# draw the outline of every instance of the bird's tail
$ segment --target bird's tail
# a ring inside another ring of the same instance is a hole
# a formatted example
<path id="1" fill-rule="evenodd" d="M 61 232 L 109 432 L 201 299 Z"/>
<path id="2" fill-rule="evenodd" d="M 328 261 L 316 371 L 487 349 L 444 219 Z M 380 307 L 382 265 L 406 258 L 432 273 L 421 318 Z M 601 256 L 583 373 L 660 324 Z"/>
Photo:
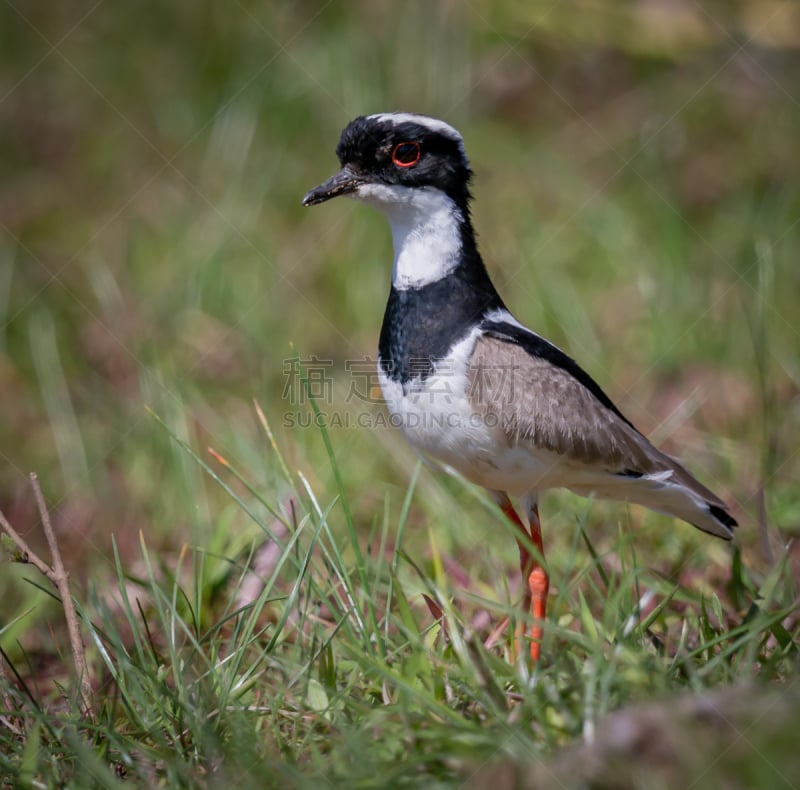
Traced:
<path id="1" fill-rule="evenodd" d="M 737 521 L 731 516 L 723 502 L 682 467 L 676 464 L 673 468 L 641 476 L 626 488 L 627 499 L 632 502 L 643 505 L 649 508 L 684 520 L 701 530 L 729 541 L 733 536 L 733 530 L 737 525 Z"/>
<path id="2" fill-rule="evenodd" d="M 600 474 L 594 473 L 579 484 L 570 486 L 571 490 L 582 495 L 592 495 L 604 499 L 626 500 L 683 520 L 703 531 L 727 540 L 732 539 L 737 522 L 730 514 L 725 504 L 675 460 L 650 446 L 649 458 L 650 468 L 647 472 L 638 472 L 627 469 L 621 473 L 605 472 Z"/>

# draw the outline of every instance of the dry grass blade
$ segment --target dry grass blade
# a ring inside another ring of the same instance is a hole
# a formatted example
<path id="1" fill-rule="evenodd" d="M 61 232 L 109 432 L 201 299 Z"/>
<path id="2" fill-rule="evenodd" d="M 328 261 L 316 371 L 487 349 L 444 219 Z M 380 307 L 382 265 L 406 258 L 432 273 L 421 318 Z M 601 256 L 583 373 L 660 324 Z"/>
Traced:
<path id="1" fill-rule="evenodd" d="M 31 473 L 30 477 L 41 521 L 51 554 L 53 563 L 51 567 L 44 561 L 29 547 L 0 510 L 0 527 L 16 546 L 20 553 L 20 561 L 32 564 L 57 588 L 65 615 L 75 673 L 79 683 L 80 707 L 85 716 L 92 718 L 92 691 L 85 651 L 80 632 L 79 620 L 69 587 L 69 575 L 64 565 L 57 539 L 36 473 Z"/>

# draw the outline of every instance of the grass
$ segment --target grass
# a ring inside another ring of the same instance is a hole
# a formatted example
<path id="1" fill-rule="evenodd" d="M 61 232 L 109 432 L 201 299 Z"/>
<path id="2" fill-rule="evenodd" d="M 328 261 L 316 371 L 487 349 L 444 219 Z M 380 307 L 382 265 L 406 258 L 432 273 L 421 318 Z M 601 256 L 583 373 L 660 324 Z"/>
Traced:
<path id="1" fill-rule="evenodd" d="M 745 2 L 733 14 L 706 3 L 654 21 L 637 4 L 471 5 L 455 11 L 412 2 L 399 19 L 391 6 L 255 2 L 222 8 L 179 2 L 125 7 L 7 3 L 0 26 L 0 216 L 0 388 L 0 508 L 36 551 L 45 553 L 27 470 L 39 472 L 79 609 L 94 693 L 92 718 L 80 715 L 61 608 L 49 585 L 28 566 L 8 561 L 0 575 L 0 774 L 9 785 L 304 786 L 308 784 L 553 786 L 605 781 L 608 786 L 776 786 L 797 784 L 793 746 L 782 733 L 796 731 L 798 477 L 798 194 L 795 26 L 774 3 Z M 730 502 L 742 524 L 734 549 L 660 515 L 556 492 L 543 499 L 542 518 L 554 585 L 543 662 L 533 677 L 509 659 L 509 640 L 483 647 L 497 621 L 519 617 L 513 534 L 476 489 L 418 467 L 372 392 L 372 364 L 392 253 L 384 219 L 346 201 L 305 213 L 298 199 L 334 170 L 337 133 L 357 113 L 408 108 L 447 118 L 464 132 L 474 170 L 475 221 L 490 271 L 515 314 L 574 355 L 639 427 Z M 444 624 L 431 616 L 424 594 L 444 611 Z"/>
<path id="2" fill-rule="evenodd" d="M 354 530 L 344 540 L 333 524 L 349 521 L 346 493 L 316 490 L 300 475 L 286 475 L 292 503 L 279 512 L 229 460 L 219 474 L 173 433 L 172 440 L 224 490 L 237 514 L 257 527 L 260 540 L 236 551 L 185 547 L 174 562 L 166 562 L 140 537 L 139 573 L 127 571 L 115 546 L 116 589 L 89 587 L 80 607 L 97 685 L 93 719 L 88 719 L 69 692 L 55 706 L 38 686 L 24 680 L 26 656 L 13 662 L 5 693 L 4 770 L 18 782 L 113 787 L 122 780 L 181 786 L 213 786 L 232 781 L 242 786 L 295 786 L 318 781 L 370 786 L 464 782 L 490 762 L 533 763 L 574 738 L 593 735 L 607 713 L 640 700 L 731 685 L 787 683 L 797 669 L 796 585 L 785 553 L 766 577 L 745 571 L 738 550 L 730 553 L 732 568 L 726 591 L 706 596 L 654 575 L 639 563 L 631 533 L 623 528 L 604 557 L 578 521 L 559 565 L 558 585 L 544 646 L 545 661 L 531 676 L 525 663 L 513 663 L 507 638 L 498 649 L 488 650 L 473 626 L 482 612 L 515 614 L 507 599 L 455 590 L 431 532 L 432 561 L 422 568 L 400 546 L 414 496 L 415 476 L 399 511 L 388 507 L 372 531 L 366 555 Z M 441 606 L 443 620 L 433 620 L 418 596 L 407 594 L 417 583 Z M 254 552 L 276 550 L 252 588 Z M 784 761 L 789 754 L 753 754 L 753 758 Z M 286 472 L 285 460 L 274 447 L 271 461 Z M 335 477 L 342 471 L 331 454 Z"/>

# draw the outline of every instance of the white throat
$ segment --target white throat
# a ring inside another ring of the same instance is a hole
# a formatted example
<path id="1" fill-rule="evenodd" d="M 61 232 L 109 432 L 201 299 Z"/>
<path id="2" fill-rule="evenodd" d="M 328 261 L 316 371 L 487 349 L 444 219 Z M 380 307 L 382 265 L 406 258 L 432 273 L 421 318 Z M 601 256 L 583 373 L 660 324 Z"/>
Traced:
<path id="1" fill-rule="evenodd" d="M 394 252 L 392 283 L 399 290 L 418 288 L 441 279 L 458 266 L 462 251 L 461 226 L 465 218 L 452 199 L 435 187 L 411 187 L 369 184 L 361 186 L 353 197 L 382 211 L 388 218 L 392 229 Z"/>

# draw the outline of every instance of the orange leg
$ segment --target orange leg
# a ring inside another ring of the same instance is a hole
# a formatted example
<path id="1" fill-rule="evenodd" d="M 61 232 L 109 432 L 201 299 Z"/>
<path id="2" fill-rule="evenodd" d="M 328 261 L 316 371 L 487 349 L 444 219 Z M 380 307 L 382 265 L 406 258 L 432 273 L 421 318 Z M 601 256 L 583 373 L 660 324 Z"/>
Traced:
<path id="1" fill-rule="evenodd" d="M 504 496 L 499 503 L 503 512 L 522 534 L 523 538 L 517 540 L 520 558 L 520 567 L 523 579 L 528 580 L 522 604 L 526 610 L 530 609 L 534 621 L 530 633 L 531 638 L 530 653 L 532 662 L 537 662 L 540 656 L 540 648 L 546 614 L 546 606 L 549 587 L 549 576 L 537 557 L 531 556 L 527 546 L 528 541 L 534 545 L 540 558 L 544 558 L 541 528 L 537 503 L 533 503 L 529 510 L 530 531 L 522 521 L 508 498 Z M 517 643 L 517 653 L 519 648 Z"/>
<path id="2" fill-rule="evenodd" d="M 544 566 L 534 559 L 528 578 L 528 586 L 532 599 L 531 610 L 534 621 L 531 630 L 531 657 L 534 662 L 539 659 L 540 646 L 546 614 L 547 597 L 549 590 L 549 576 Z M 531 541 L 537 549 L 539 557 L 543 560 L 544 556 L 543 543 L 538 509 L 538 505 L 534 503 L 529 512 Z"/>

